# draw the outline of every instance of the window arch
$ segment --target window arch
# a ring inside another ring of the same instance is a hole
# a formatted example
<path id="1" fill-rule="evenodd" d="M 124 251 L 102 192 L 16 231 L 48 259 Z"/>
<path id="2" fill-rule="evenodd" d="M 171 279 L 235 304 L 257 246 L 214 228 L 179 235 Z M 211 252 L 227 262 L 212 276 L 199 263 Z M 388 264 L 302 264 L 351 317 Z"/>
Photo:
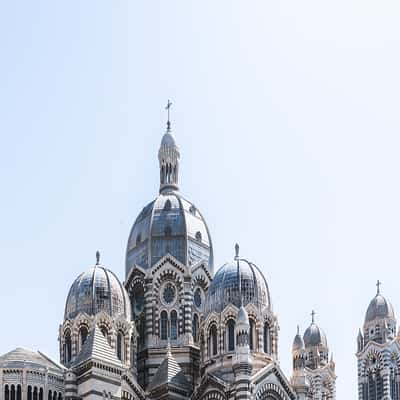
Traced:
<path id="1" fill-rule="evenodd" d="M 9 395 L 10 397 L 10 392 L 9 387 L 10 386 L 6 385 L 5 384 L 4 395 L 5 400 L 10 400 Z"/>
<path id="2" fill-rule="evenodd" d="M 123 360 L 123 344 L 124 340 L 122 332 L 119 331 L 117 335 L 117 356 L 122 362 Z"/>
<path id="3" fill-rule="evenodd" d="M 270 354 L 271 353 L 270 338 L 270 330 L 269 326 L 267 322 L 265 322 L 264 327 L 263 335 L 264 353 Z"/>
<path id="4" fill-rule="evenodd" d="M 166 311 L 165 310 L 161 312 L 160 325 L 160 335 L 162 340 L 167 340 L 168 336 L 168 316 Z"/>
<path id="5" fill-rule="evenodd" d="M 43 395 L 43 388 L 40 388 L 39 391 L 39 400 L 44 400 Z"/>
<path id="6" fill-rule="evenodd" d="M 11 397 L 10 395 L 11 399 L 12 400 L 16 400 L 15 397 L 16 396 L 15 385 L 11 385 L 11 392 L 10 390 Z"/>
<path id="7" fill-rule="evenodd" d="M 168 237 L 172 236 L 172 230 L 171 226 L 166 226 L 164 229 L 164 234 L 167 238 Z"/>
<path id="8" fill-rule="evenodd" d="M 52 392 L 53 391 L 49 390 L 48 395 L 48 400 L 52 400 Z"/>
<path id="9" fill-rule="evenodd" d="M 193 320 L 192 323 L 192 333 L 194 342 L 196 343 L 198 342 L 199 328 L 199 319 L 197 314 L 194 314 Z"/>
<path id="10" fill-rule="evenodd" d="M 169 199 L 165 202 L 164 206 L 164 210 L 168 211 L 171 210 L 172 207 L 171 202 Z"/>
<path id="11" fill-rule="evenodd" d="M 235 322 L 233 319 L 229 319 L 227 325 L 227 350 L 229 351 L 233 351 L 235 348 Z"/>
<path id="12" fill-rule="evenodd" d="M 255 323 L 253 319 L 249 319 L 250 330 L 249 331 L 249 346 L 252 351 L 256 350 L 256 332 Z"/>
<path id="13" fill-rule="evenodd" d="M 32 386 L 29 385 L 28 388 L 27 396 L 27 400 L 32 400 Z"/>
<path id="14" fill-rule="evenodd" d="M 33 390 L 33 400 L 38 400 L 38 388 L 35 386 Z"/>
<path id="15" fill-rule="evenodd" d="M 20 384 L 18 384 L 17 387 L 17 400 L 22 400 L 22 389 Z"/>
<path id="16" fill-rule="evenodd" d="M 209 336 L 209 355 L 212 356 L 213 356 L 217 355 L 218 351 L 218 339 L 217 328 L 215 324 L 214 324 L 210 327 Z"/>
<path id="17" fill-rule="evenodd" d="M 170 335 L 172 340 L 176 340 L 178 336 L 178 329 L 177 312 L 174 310 L 172 310 L 171 313 L 170 318 L 171 316 L 171 333 Z"/>
<path id="18" fill-rule="evenodd" d="M 87 339 L 88 333 L 88 328 L 85 326 L 81 326 L 79 330 L 80 343 L 81 349 Z"/>
<path id="19" fill-rule="evenodd" d="M 64 357 L 65 363 L 69 363 L 71 361 L 72 353 L 72 346 L 71 333 L 69 329 L 68 328 L 65 332 L 64 341 Z"/>

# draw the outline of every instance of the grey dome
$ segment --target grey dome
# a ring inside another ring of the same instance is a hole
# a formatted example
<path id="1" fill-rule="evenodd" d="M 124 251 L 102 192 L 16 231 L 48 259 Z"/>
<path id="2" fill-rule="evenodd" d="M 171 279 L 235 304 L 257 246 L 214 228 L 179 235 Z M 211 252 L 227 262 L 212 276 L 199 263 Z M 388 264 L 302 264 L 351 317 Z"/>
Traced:
<path id="1" fill-rule="evenodd" d="M 292 351 L 296 351 L 301 350 L 305 348 L 305 345 L 303 339 L 298 331 L 295 337 L 293 342 Z"/>
<path id="2" fill-rule="evenodd" d="M 209 287 L 205 304 L 206 312 L 213 312 L 211 311 L 221 312 L 227 305 L 232 304 L 239 308 L 241 304 L 239 297 L 238 278 L 238 262 L 239 264 L 239 272 L 241 281 L 242 299 L 243 307 L 252 302 L 258 309 L 271 308 L 270 296 L 267 283 L 261 271 L 254 264 L 243 259 L 240 259 L 224 264 L 216 273 Z"/>
<path id="3" fill-rule="evenodd" d="M 365 323 L 371 322 L 377 319 L 390 319 L 394 320 L 395 318 L 393 308 L 389 301 L 385 299 L 382 295 L 378 293 L 371 301 L 368 307 L 365 318 Z"/>
<path id="4" fill-rule="evenodd" d="M 213 252 L 210 234 L 205 221 L 198 209 L 190 202 L 185 199 L 176 191 L 161 192 L 158 197 L 144 208 L 137 218 L 131 230 L 128 242 L 126 256 L 126 277 L 135 264 L 143 268 L 150 268 L 166 254 L 170 254 L 183 264 L 192 265 L 200 261 L 207 261 L 211 274 L 213 270 Z"/>
<path id="5" fill-rule="evenodd" d="M 77 316 L 81 312 L 90 315 L 94 315 L 102 311 L 106 312 L 113 317 L 121 315 L 128 319 L 131 318 L 130 304 L 127 292 L 114 273 L 100 265 L 96 265 L 77 277 L 71 287 L 67 298 L 65 310 L 65 319 L 71 319 Z"/>
<path id="6" fill-rule="evenodd" d="M 325 333 L 324 333 L 320 327 L 313 322 L 307 329 L 304 334 L 303 339 L 305 347 L 314 346 L 318 346 L 323 345 L 321 346 L 327 347 L 327 341 Z"/>
<path id="7" fill-rule="evenodd" d="M 164 146 L 177 147 L 175 139 L 171 133 L 170 132 L 166 132 L 162 137 L 161 146 Z"/>
<path id="8" fill-rule="evenodd" d="M 0 369 L 9 369 L 18 368 L 16 369 L 26 368 L 41 371 L 51 370 L 52 371 L 63 372 L 64 368 L 57 363 L 53 361 L 47 356 L 40 352 L 33 351 L 28 349 L 21 348 L 17 348 L 1 356 L 0 357 Z"/>

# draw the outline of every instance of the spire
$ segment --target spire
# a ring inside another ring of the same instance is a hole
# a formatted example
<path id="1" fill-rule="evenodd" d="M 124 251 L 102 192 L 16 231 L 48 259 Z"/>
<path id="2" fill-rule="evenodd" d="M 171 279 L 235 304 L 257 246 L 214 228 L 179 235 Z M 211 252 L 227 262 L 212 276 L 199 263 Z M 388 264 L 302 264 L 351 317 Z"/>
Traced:
<path id="1" fill-rule="evenodd" d="M 98 251 L 96 251 L 96 265 L 100 265 L 100 252 Z"/>
<path id="2" fill-rule="evenodd" d="M 171 133 L 170 110 L 172 104 L 169 99 L 167 105 L 165 108 L 168 112 L 167 127 L 166 133 L 163 136 L 158 154 L 160 173 L 160 192 L 171 190 L 178 190 L 178 184 L 179 162 L 180 154 L 174 138 Z"/>
<path id="3" fill-rule="evenodd" d="M 168 98 L 168 100 L 167 104 L 165 108 L 167 111 L 168 118 L 167 119 L 167 132 L 170 132 L 171 130 L 170 113 L 170 109 L 172 105 L 172 103 Z"/>
<path id="4" fill-rule="evenodd" d="M 378 280 L 377 281 L 376 285 L 377 287 L 377 295 L 380 295 L 380 287 L 382 283 Z"/>
<path id="5" fill-rule="evenodd" d="M 315 322 L 315 314 L 316 314 L 314 310 L 313 309 L 311 314 L 312 320 L 312 324 L 316 323 Z"/>
<path id="6" fill-rule="evenodd" d="M 240 308 L 243 304 L 242 300 L 241 283 L 240 269 L 239 258 L 239 246 L 237 242 L 235 245 L 235 259 L 237 263 L 237 277 L 239 296 L 239 306 Z"/>

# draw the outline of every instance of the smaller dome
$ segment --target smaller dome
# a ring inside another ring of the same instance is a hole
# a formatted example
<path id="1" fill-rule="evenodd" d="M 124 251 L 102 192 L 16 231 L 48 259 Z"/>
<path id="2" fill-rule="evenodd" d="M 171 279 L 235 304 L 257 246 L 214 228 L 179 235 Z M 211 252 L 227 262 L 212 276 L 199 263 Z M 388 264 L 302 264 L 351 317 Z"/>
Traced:
<path id="1" fill-rule="evenodd" d="M 365 318 L 365 323 L 371 322 L 377 319 L 390 319 L 395 320 L 394 312 L 393 308 L 389 301 L 384 298 L 379 292 L 377 294 L 371 301 L 368 307 Z"/>
<path id="2" fill-rule="evenodd" d="M 131 317 L 130 304 L 128 295 L 125 289 L 119 280 L 113 272 L 98 264 L 78 276 L 72 285 L 67 298 L 65 310 L 65 319 L 70 319 L 74 318 L 81 312 L 90 315 L 94 315 L 102 311 L 106 312 L 112 317 L 121 315 L 128 319 Z"/>
<path id="3" fill-rule="evenodd" d="M 250 303 L 254 304 L 259 309 L 271 308 L 270 296 L 267 283 L 264 276 L 256 265 L 244 259 L 238 259 L 224 264 L 216 273 L 208 289 L 206 301 L 206 314 L 214 311 L 218 313 L 222 311 L 227 306 L 232 304 L 239 308 L 242 303 L 245 306 Z M 239 273 L 241 284 L 241 293 L 242 299 L 240 299 L 238 283 L 238 275 Z"/>
<path id="4" fill-rule="evenodd" d="M 163 136 L 162 138 L 161 145 L 162 146 L 177 147 L 175 139 L 171 133 L 170 132 L 166 132 Z"/>
<path id="5" fill-rule="evenodd" d="M 297 333 L 294 339 L 292 349 L 293 352 L 304 349 L 305 345 L 304 344 L 303 338 L 301 336 L 299 332 L 299 328 L 298 327 Z"/>
<path id="6" fill-rule="evenodd" d="M 327 341 L 325 333 L 322 330 L 319 326 L 314 323 L 316 322 L 312 322 L 310 326 L 307 329 L 304 334 L 303 339 L 305 347 L 314 346 L 318 346 L 323 345 L 321 346 L 327 347 Z"/>

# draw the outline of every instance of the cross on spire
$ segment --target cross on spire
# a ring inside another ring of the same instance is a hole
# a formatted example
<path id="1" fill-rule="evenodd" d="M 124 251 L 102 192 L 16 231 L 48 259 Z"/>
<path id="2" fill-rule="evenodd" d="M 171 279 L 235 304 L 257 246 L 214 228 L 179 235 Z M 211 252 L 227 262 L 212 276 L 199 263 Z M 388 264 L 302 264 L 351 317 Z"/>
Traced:
<path id="1" fill-rule="evenodd" d="M 377 294 L 380 294 L 380 287 L 382 283 L 378 280 L 377 281 L 376 285 L 377 287 Z"/>
<path id="2" fill-rule="evenodd" d="M 167 104 L 165 108 L 167 111 L 167 117 L 168 115 L 167 122 L 167 131 L 168 133 L 171 129 L 170 114 L 170 109 L 172 105 L 172 103 L 168 98 L 168 100 Z"/>
<path id="3" fill-rule="evenodd" d="M 316 314 L 314 310 L 313 309 L 311 314 L 312 318 L 312 323 L 316 322 L 315 321 L 315 314 Z"/>
<path id="4" fill-rule="evenodd" d="M 98 251 L 96 251 L 96 265 L 99 265 L 100 263 L 100 252 Z"/>

